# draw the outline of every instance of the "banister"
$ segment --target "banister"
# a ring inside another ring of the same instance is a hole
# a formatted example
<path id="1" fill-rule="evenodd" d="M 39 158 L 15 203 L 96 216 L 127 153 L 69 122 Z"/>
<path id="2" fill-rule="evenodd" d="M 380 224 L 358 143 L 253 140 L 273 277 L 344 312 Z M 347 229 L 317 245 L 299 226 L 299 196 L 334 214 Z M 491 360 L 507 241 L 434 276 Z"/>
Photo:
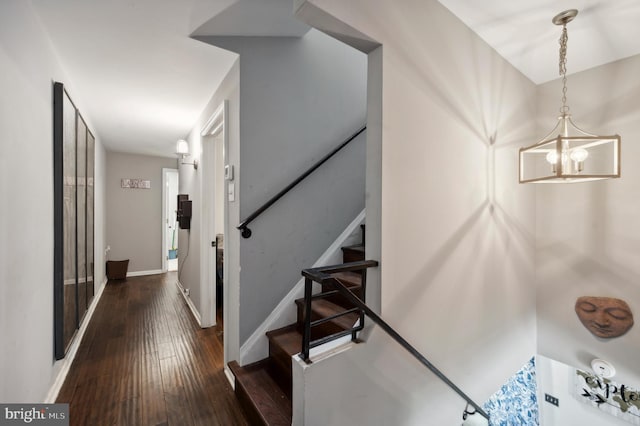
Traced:
<path id="1" fill-rule="evenodd" d="M 465 407 L 465 414 L 480 414 L 489 421 L 489 415 L 425 357 L 393 328 L 336 278 L 329 275 L 337 272 L 361 270 L 378 265 L 376 261 L 369 260 L 338 265 L 308 269 L 302 271 L 302 275 L 306 277 L 305 294 L 305 301 L 307 308 L 305 314 L 305 327 L 303 337 L 303 347 L 300 356 L 304 361 L 309 362 L 309 351 L 312 344 L 310 340 L 310 317 L 311 289 L 313 280 L 322 284 L 329 284 L 371 319 L 402 347 L 428 369 L 477 411 L 468 413 Z M 357 328 L 362 330 L 362 322 Z M 346 330 L 343 334 L 349 334 Z"/>
<path id="2" fill-rule="evenodd" d="M 338 152 L 342 149 L 366 130 L 366 125 L 357 131 L 308 169 L 292 182 L 270 199 L 252 213 L 237 226 L 237 229 L 241 231 L 241 235 L 245 238 L 249 238 L 253 232 L 248 227 L 249 224 L 264 212 L 314 171 L 321 166 Z"/>
<path id="3" fill-rule="evenodd" d="M 348 263 L 310 268 L 303 270 L 302 275 L 315 281 L 320 283 L 324 280 L 332 279 L 331 274 L 338 272 L 349 272 L 356 271 L 378 266 L 378 262 L 373 260 L 364 260 L 362 261 L 357 261 Z"/>

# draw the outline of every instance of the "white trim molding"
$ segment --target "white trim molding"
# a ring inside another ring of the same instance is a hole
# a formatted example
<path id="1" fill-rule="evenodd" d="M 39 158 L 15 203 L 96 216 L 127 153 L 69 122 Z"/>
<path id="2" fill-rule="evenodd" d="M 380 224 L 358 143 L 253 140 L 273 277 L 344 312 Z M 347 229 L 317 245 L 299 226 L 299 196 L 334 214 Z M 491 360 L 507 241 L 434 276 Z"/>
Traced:
<path id="1" fill-rule="evenodd" d="M 55 403 L 60 390 L 66 379 L 88 326 L 95 311 L 97 305 L 103 294 L 107 281 L 105 277 L 94 297 L 74 341 L 69 348 L 65 357 L 60 360 L 55 362 L 54 367 L 58 371 L 52 384 L 45 398 L 44 403 L 49 404 Z"/>
<path id="2" fill-rule="evenodd" d="M 151 275 L 161 274 L 163 273 L 162 269 L 156 269 L 156 270 L 136 271 L 131 272 L 127 272 L 127 277 L 133 277 Z"/>
<path id="3" fill-rule="evenodd" d="M 201 328 L 203 328 L 202 325 L 201 317 L 194 304 L 191 298 L 187 294 L 187 288 L 186 290 L 179 280 L 176 280 L 176 284 L 187 305 L 190 309 L 196 321 Z"/>
<path id="4" fill-rule="evenodd" d="M 216 326 L 216 279 L 215 250 L 210 243 L 215 240 L 215 196 L 223 195 L 224 204 L 228 204 L 228 198 L 223 194 L 215 194 L 215 187 L 210 186 L 215 178 L 215 169 L 217 161 L 214 144 L 215 138 L 222 137 L 223 152 L 228 149 L 228 131 L 224 128 L 228 115 L 228 101 L 224 99 L 201 130 L 202 144 L 202 168 L 200 190 L 201 239 L 200 244 L 200 312 L 202 312 L 202 327 Z M 224 235 L 228 237 L 230 230 L 227 217 L 224 217 Z M 222 306 L 231 306 L 226 299 Z M 222 276 L 228 277 L 226 269 Z M 226 261 L 222 268 L 227 268 Z M 226 157 L 222 162 L 226 165 Z"/>
<path id="5" fill-rule="evenodd" d="M 233 373 L 231 371 L 227 364 L 225 364 L 223 370 L 227 379 L 229 382 L 233 390 L 235 390 L 235 377 Z"/>

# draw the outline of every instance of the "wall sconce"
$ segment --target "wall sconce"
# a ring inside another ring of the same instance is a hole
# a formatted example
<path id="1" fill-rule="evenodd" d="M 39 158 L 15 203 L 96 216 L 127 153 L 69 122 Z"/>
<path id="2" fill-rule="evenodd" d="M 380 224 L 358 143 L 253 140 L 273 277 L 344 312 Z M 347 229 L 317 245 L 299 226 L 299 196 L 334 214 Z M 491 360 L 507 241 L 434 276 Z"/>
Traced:
<path id="1" fill-rule="evenodd" d="M 621 139 L 619 135 L 601 136 L 589 133 L 581 129 L 573 123 L 566 100 L 567 87 L 566 66 L 566 57 L 568 36 L 566 25 L 575 18 L 578 12 L 575 8 L 560 13 L 552 19 L 553 23 L 562 27 L 562 33 L 559 42 L 560 46 L 559 71 L 562 81 L 562 104 L 557 124 L 554 129 L 537 143 L 528 147 L 520 149 L 520 172 L 519 183 L 563 183 L 582 182 L 620 177 L 620 149 Z"/>
<path id="2" fill-rule="evenodd" d="M 179 164 L 188 165 L 193 165 L 196 171 L 198 167 L 198 163 L 195 158 L 192 163 L 186 162 L 184 161 L 185 157 L 189 156 L 189 145 L 187 141 L 181 139 L 177 141 L 176 148 L 176 153 L 182 160 Z"/>

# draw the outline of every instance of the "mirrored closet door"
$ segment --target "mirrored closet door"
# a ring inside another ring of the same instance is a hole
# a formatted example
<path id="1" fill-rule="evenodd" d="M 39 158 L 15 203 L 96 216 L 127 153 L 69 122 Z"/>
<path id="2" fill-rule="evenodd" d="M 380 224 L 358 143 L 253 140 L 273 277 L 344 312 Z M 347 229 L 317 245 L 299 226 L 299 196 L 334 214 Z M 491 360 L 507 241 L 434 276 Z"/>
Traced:
<path id="1" fill-rule="evenodd" d="M 53 90 L 54 106 L 54 223 L 54 327 L 55 333 L 54 350 L 56 360 L 64 357 L 78 330 L 93 298 L 94 292 L 94 200 L 95 138 L 88 128 L 82 116 L 72 101 L 62 83 L 55 82 Z"/>

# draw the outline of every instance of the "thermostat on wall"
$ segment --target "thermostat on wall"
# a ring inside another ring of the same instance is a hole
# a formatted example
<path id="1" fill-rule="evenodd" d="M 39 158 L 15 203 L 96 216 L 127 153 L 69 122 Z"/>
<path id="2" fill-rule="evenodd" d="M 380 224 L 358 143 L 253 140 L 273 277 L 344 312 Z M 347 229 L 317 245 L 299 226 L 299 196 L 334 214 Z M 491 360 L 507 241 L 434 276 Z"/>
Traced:
<path id="1" fill-rule="evenodd" d="M 614 376 L 616 372 L 613 365 L 607 361 L 602 359 L 595 359 L 591 361 L 591 366 L 593 370 L 596 375 L 605 378 L 610 378 Z"/>
<path id="2" fill-rule="evenodd" d="M 233 181 L 234 177 L 234 172 L 233 165 L 226 165 L 224 168 L 224 178 L 228 181 Z"/>

